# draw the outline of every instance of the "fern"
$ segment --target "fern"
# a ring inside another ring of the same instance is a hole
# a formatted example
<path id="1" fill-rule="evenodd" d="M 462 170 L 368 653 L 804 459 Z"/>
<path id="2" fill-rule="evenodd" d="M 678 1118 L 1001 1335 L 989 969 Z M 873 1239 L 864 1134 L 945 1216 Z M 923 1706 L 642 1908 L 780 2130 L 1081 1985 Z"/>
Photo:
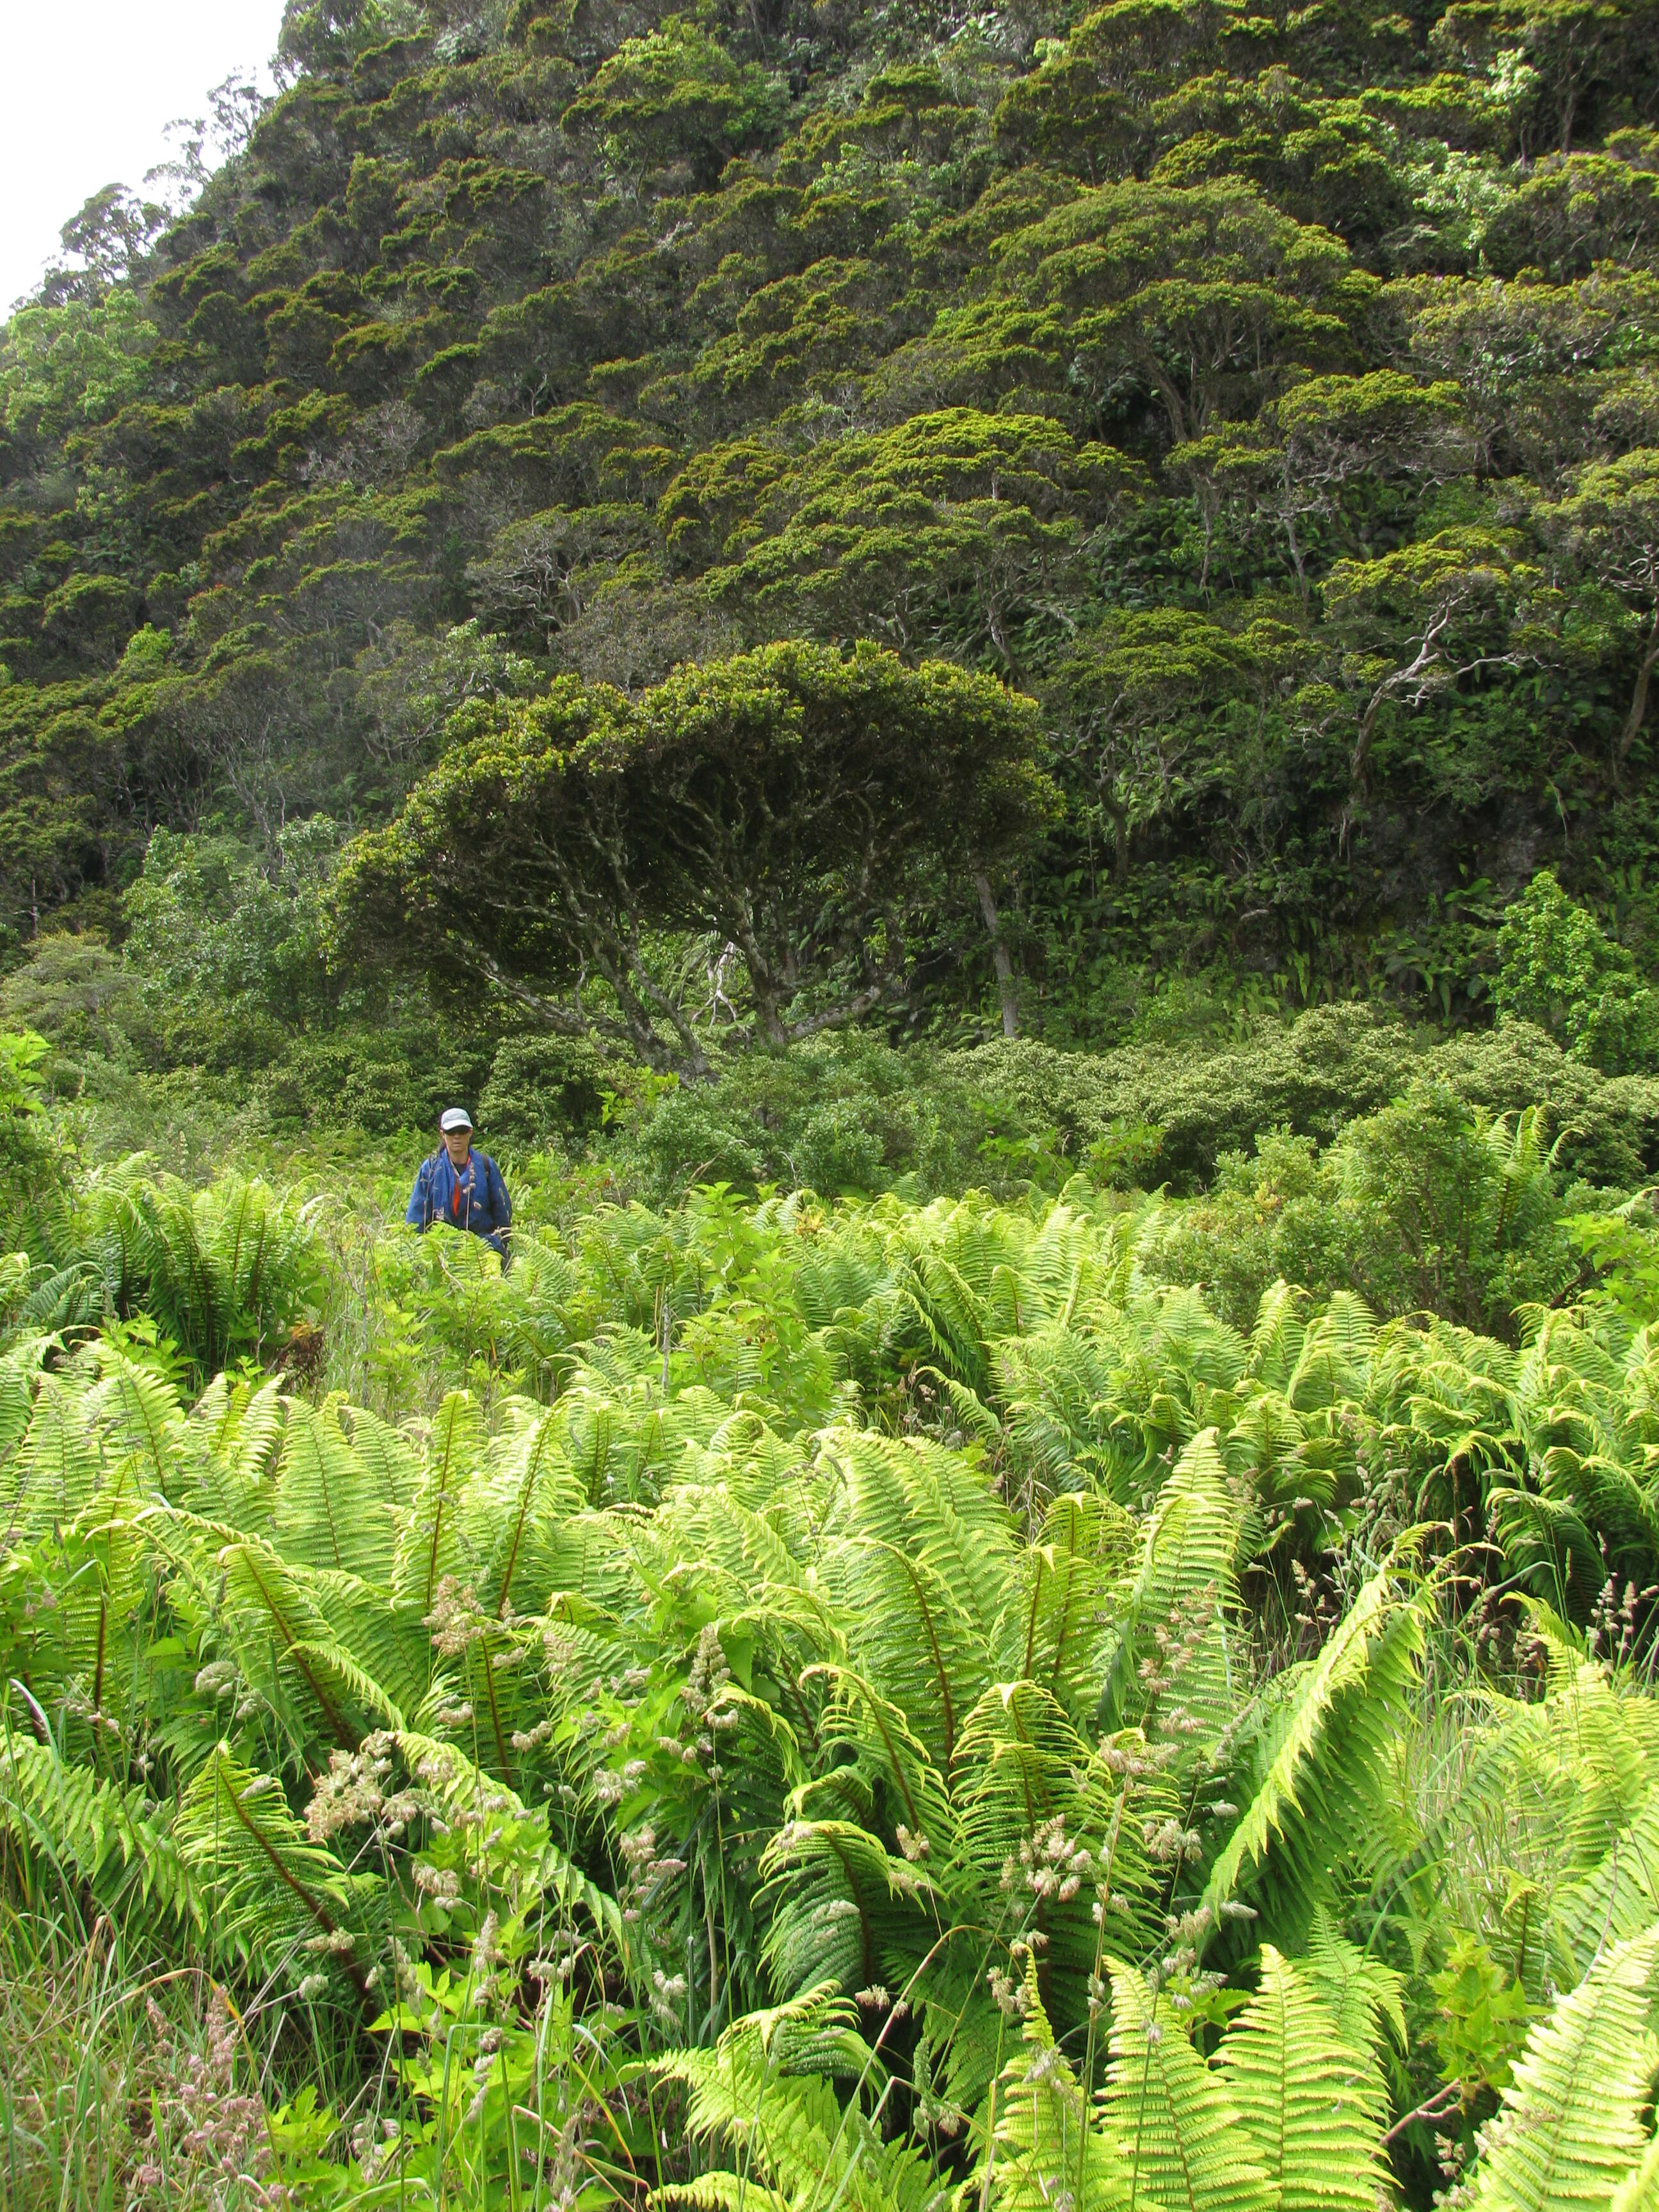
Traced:
<path id="1" fill-rule="evenodd" d="M 1297 1966 L 1315 1994 L 1328 2010 L 1345 2045 L 1364 2055 L 1371 2078 L 1379 2093 L 1383 2081 L 1378 2051 L 1385 2027 L 1401 2051 L 1407 2046 L 1407 2029 L 1403 2002 L 1404 1978 L 1340 1936 L 1326 1911 L 1320 1909 L 1312 1914 L 1308 1954 Z"/>
<path id="2" fill-rule="evenodd" d="M 1087 2107 L 1082 2089 L 1056 2044 L 1041 1996 L 1035 1964 L 1026 1970 L 1021 2044 L 1002 2071 L 987 2112 L 994 2125 L 973 2184 L 982 2203 L 988 2197 L 1006 2212 L 1043 2212 L 1064 2197 L 1084 2212 L 1106 2212 L 1127 2202 L 1123 2175 Z"/>
<path id="3" fill-rule="evenodd" d="M 1659 1939 L 1659 1923 L 1607 1952 L 1577 1988 L 1561 1998 L 1547 2018 L 1535 2025 L 1486 2139 L 1475 2180 L 1474 2203 L 1480 2212 L 1568 2212 L 1571 2207 L 1605 2203 L 1644 2150 L 1641 2116 L 1659 2060 L 1659 2048 L 1647 2024 Z"/>
<path id="4" fill-rule="evenodd" d="M 946 2194 L 921 2153 L 901 2142 L 884 2142 L 855 2100 L 842 2107 L 824 2074 L 881 2083 L 884 2073 L 854 2027 L 852 2010 L 818 1989 L 787 2005 L 752 2015 L 724 2033 L 714 2050 L 677 2052 L 657 2062 L 657 2072 L 688 2089 L 687 2129 L 694 2141 L 731 2142 L 743 2154 L 743 2169 L 709 2189 L 706 2179 L 689 2193 L 665 2191 L 669 2200 L 735 2206 L 750 2172 L 790 2212 L 819 2212 L 844 2203 L 861 2212 L 927 2212 Z"/>
<path id="5" fill-rule="evenodd" d="M 1146 1534 L 1139 1565 L 1116 1592 L 1115 1619 L 1102 1665 L 1104 1685 L 1097 1717 L 1103 1727 L 1156 1719 L 1160 1698 L 1170 1713 L 1179 1707 L 1183 1764 L 1207 1756 L 1234 1717 L 1243 1688 L 1230 1642 L 1237 1601 L 1234 1565 L 1239 1535 L 1239 1516 L 1211 1431 L 1190 1443 L 1170 1478 Z M 1180 1644 L 1199 1631 L 1177 1677 L 1161 1673 L 1156 1662 L 1163 1650 L 1160 1637 Z"/>
<path id="6" fill-rule="evenodd" d="M 1659 2137 L 1652 2139 L 1642 2158 L 1614 2191 L 1609 2212 L 1655 2212 L 1659 2206 Z"/>
<path id="7" fill-rule="evenodd" d="M 1124 2194 L 1129 2207 L 1156 2207 L 1158 2212 L 1264 2212 L 1272 2201 L 1268 2178 L 1244 2131 L 1224 2079 L 1208 2069 L 1188 2040 L 1179 2017 L 1161 1996 L 1155 2002 L 1139 1973 L 1115 1961 L 1111 1969 L 1113 2003 L 1108 2118 L 1108 2135 L 1126 2175 Z"/>
<path id="8" fill-rule="evenodd" d="M 391 1573 L 396 1531 L 390 1502 L 380 1495 L 344 1435 L 333 1405 L 317 1410 L 296 1401 L 289 1407 L 277 1479 L 273 1535 L 288 1560 L 313 1567 L 343 1569 L 384 1585 Z"/>
<path id="9" fill-rule="evenodd" d="M 105 1912 L 124 1918 L 131 1900 L 201 1929 L 207 1924 L 203 1890 L 181 1855 L 164 1809 L 152 1802 L 142 1790 L 96 1776 L 88 1765 L 64 1764 L 53 1746 L 9 1733 L 0 1745 L 0 1821 L 28 1856 L 49 1862 L 63 1877 L 86 1887 Z"/>
<path id="10" fill-rule="evenodd" d="M 293 1958 L 307 1943 L 320 1937 L 327 1954 L 329 1938 L 344 1936 L 353 1896 L 352 1880 L 327 1851 L 308 1841 L 304 1826 L 289 1809 L 276 1778 L 252 1771 L 240 1765 L 222 1741 L 210 1755 L 180 1802 L 173 1832 L 179 1855 L 211 1906 L 211 1926 L 216 1946 L 270 1964 Z"/>
<path id="11" fill-rule="evenodd" d="M 1291 1695 L 1279 1698 L 1273 1753 L 1250 1800 L 1211 1871 L 1202 1901 L 1213 1911 L 1232 1896 L 1244 1867 L 1265 1856 L 1272 1838 L 1297 1807 L 1297 1786 L 1319 1751 L 1334 1711 L 1343 1695 L 1363 1694 L 1367 1677 L 1371 1639 L 1383 1625 L 1393 1604 L 1396 1571 L 1391 1562 L 1369 1581 L 1327 1642 L 1317 1660 L 1300 1672 Z"/>
<path id="12" fill-rule="evenodd" d="M 1335 2021 L 1316 1994 L 1314 1979 L 1267 1944 L 1262 1947 L 1260 1984 L 1256 1995 L 1225 2036 L 1220 2059 L 1242 2132 L 1266 2176 L 1264 2202 L 1275 2212 L 1370 2212 L 1385 2192 L 1380 2103 L 1370 2086 L 1369 2055 L 1344 2043 Z"/>

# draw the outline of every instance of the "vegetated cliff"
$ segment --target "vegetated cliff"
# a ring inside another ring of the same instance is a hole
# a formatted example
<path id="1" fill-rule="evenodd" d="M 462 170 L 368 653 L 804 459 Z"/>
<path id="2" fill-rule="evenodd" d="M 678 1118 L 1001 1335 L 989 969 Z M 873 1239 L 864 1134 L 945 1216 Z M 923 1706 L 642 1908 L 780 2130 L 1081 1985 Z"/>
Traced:
<path id="1" fill-rule="evenodd" d="M 0 867 L 12 945 L 58 905 L 107 919 L 153 826 L 216 826 L 267 849 L 295 817 L 382 820 L 442 750 L 448 716 L 469 699 L 532 695 L 561 671 L 636 692 L 674 667 L 775 639 L 872 640 L 994 672 L 1039 698 L 1066 813 L 1003 894 L 1030 1025 L 1061 1042 L 1108 1033 L 1148 974 L 1205 963 L 1295 999 L 1386 985 L 1472 1012 L 1504 895 L 1553 856 L 1641 942 L 1655 829 L 1647 686 L 1659 645 L 1659 9 L 1645 0 L 1578 9 L 1523 0 L 1400 14 L 1339 3 L 1260 15 L 1214 0 L 1121 0 L 1094 13 L 1028 0 L 982 12 L 762 0 L 678 14 L 604 0 L 485 9 L 324 3 L 285 21 L 287 87 L 183 216 L 151 238 L 132 202 L 111 199 L 81 228 L 88 271 L 56 277 L 0 337 Z M 989 996 L 992 951 L 974 901 L 941 907 L 908 985 L 912 1012 L 976 1007 Z"/>

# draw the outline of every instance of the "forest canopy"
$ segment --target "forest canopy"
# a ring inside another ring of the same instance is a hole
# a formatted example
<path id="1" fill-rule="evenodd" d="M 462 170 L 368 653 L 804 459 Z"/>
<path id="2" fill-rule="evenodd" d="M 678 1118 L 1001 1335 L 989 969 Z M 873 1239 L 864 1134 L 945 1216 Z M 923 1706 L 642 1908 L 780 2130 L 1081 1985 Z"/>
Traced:
<path id="1" fill-rule="evenodd" d="M 1215 0 L 1016 6 L 969 16 L 793 1 L 681 14 L 619 0 L 490 12 L 374 3 L 289 10 L 279 97 L 226 106 L 225 158 L 175 215 L 112 191 L 67 228 L 64 264 L 0 335 L 0 895 L 14 960 L 51 917 L 115 938 L 151 832 L 229 837 L 274 881 L 286 825 L 313 817 L 373 834 L 491 711 L 560 719 L 577 690 L 639 702 L 674 675 L 785 643 L 951 664 L 1037 702 L 1035 763 L 1057 798 L 969 898 L 955 863 L 915 883 L 880 990 L 830 922 L 866 1018 L 960 1039 L 1012 1024 L 1057 1042 L 1116 1042 L 1172 981 L 1203 972 L 1233 1005 L 1381 994 L 1455 1022 L 1490 1019 L 1502 904 L 1547 864 L 1639 955 L 1653 935 L 1650 700 L 1659 649 L 1655 374 L 1659 332 L 1659 21 L 1635 0 L 1374 15 L 1356 5 L 1258 16 Z M 824 1011 L 808 959 L 795 1006 L 747 964 L 737 1026 L 766 1038 Z M 666 901 L 652 927 L 725 932 L 726 908 Z M 475 1001 L 487 1029 L 528 1011 L 494 986 Z M 312 1023 L 350 1026 L 317 964 Z M 679 1004 L 674 953 L 655 947 L 651 988 Z"/>

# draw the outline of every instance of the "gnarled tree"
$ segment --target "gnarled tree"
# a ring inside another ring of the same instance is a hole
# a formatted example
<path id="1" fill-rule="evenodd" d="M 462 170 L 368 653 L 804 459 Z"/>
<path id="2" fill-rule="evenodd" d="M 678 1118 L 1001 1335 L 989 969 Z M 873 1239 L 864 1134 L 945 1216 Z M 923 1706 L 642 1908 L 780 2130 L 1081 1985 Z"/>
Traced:
<path id="1" fill-rule="evenodd" d="M 652 1066 L 697 1075 L 708 1066 L 704 1046 L 665 972 L 664 944 L 690 936 L 729 948 L 746 970 L 753 1040 L 773 1047 L 861 1017 L 902 993 L 914 943 L 951 910 L 978 905 L 1052 812 L 1055 793 L 1040 763 L 1036 708 L 991 678 L 938 661 L 912 670 L 890 652 L 782 645 L 676 675 L 634 701 L 565 678 L 537 702 L 489 702 L 458 718 L 456 745 L 387 830 L 359 841 L 343 871 L 341 917 L 347 936 L 422 965 L 440 982 L 505 994 L 552 1029 L 617 1044 Z"/>

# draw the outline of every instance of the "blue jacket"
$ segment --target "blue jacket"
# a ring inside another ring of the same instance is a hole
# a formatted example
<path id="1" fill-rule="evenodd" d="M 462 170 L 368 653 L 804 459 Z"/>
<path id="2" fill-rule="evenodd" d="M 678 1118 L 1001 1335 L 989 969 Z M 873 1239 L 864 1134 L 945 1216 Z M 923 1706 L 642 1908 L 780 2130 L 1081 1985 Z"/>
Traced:
<path id="1" fill-rule="evenodd" d="M 474 1148 L 459 1176 L 442 1146 L 421 1164 L 405 1217 L 406 1222 L 423 1232 L 437 1221 L 472 1232 L 505 1255 L 504 1235 L 511 1224 L 511 1205 L 500 1170 L 491 1158 Z"/>

